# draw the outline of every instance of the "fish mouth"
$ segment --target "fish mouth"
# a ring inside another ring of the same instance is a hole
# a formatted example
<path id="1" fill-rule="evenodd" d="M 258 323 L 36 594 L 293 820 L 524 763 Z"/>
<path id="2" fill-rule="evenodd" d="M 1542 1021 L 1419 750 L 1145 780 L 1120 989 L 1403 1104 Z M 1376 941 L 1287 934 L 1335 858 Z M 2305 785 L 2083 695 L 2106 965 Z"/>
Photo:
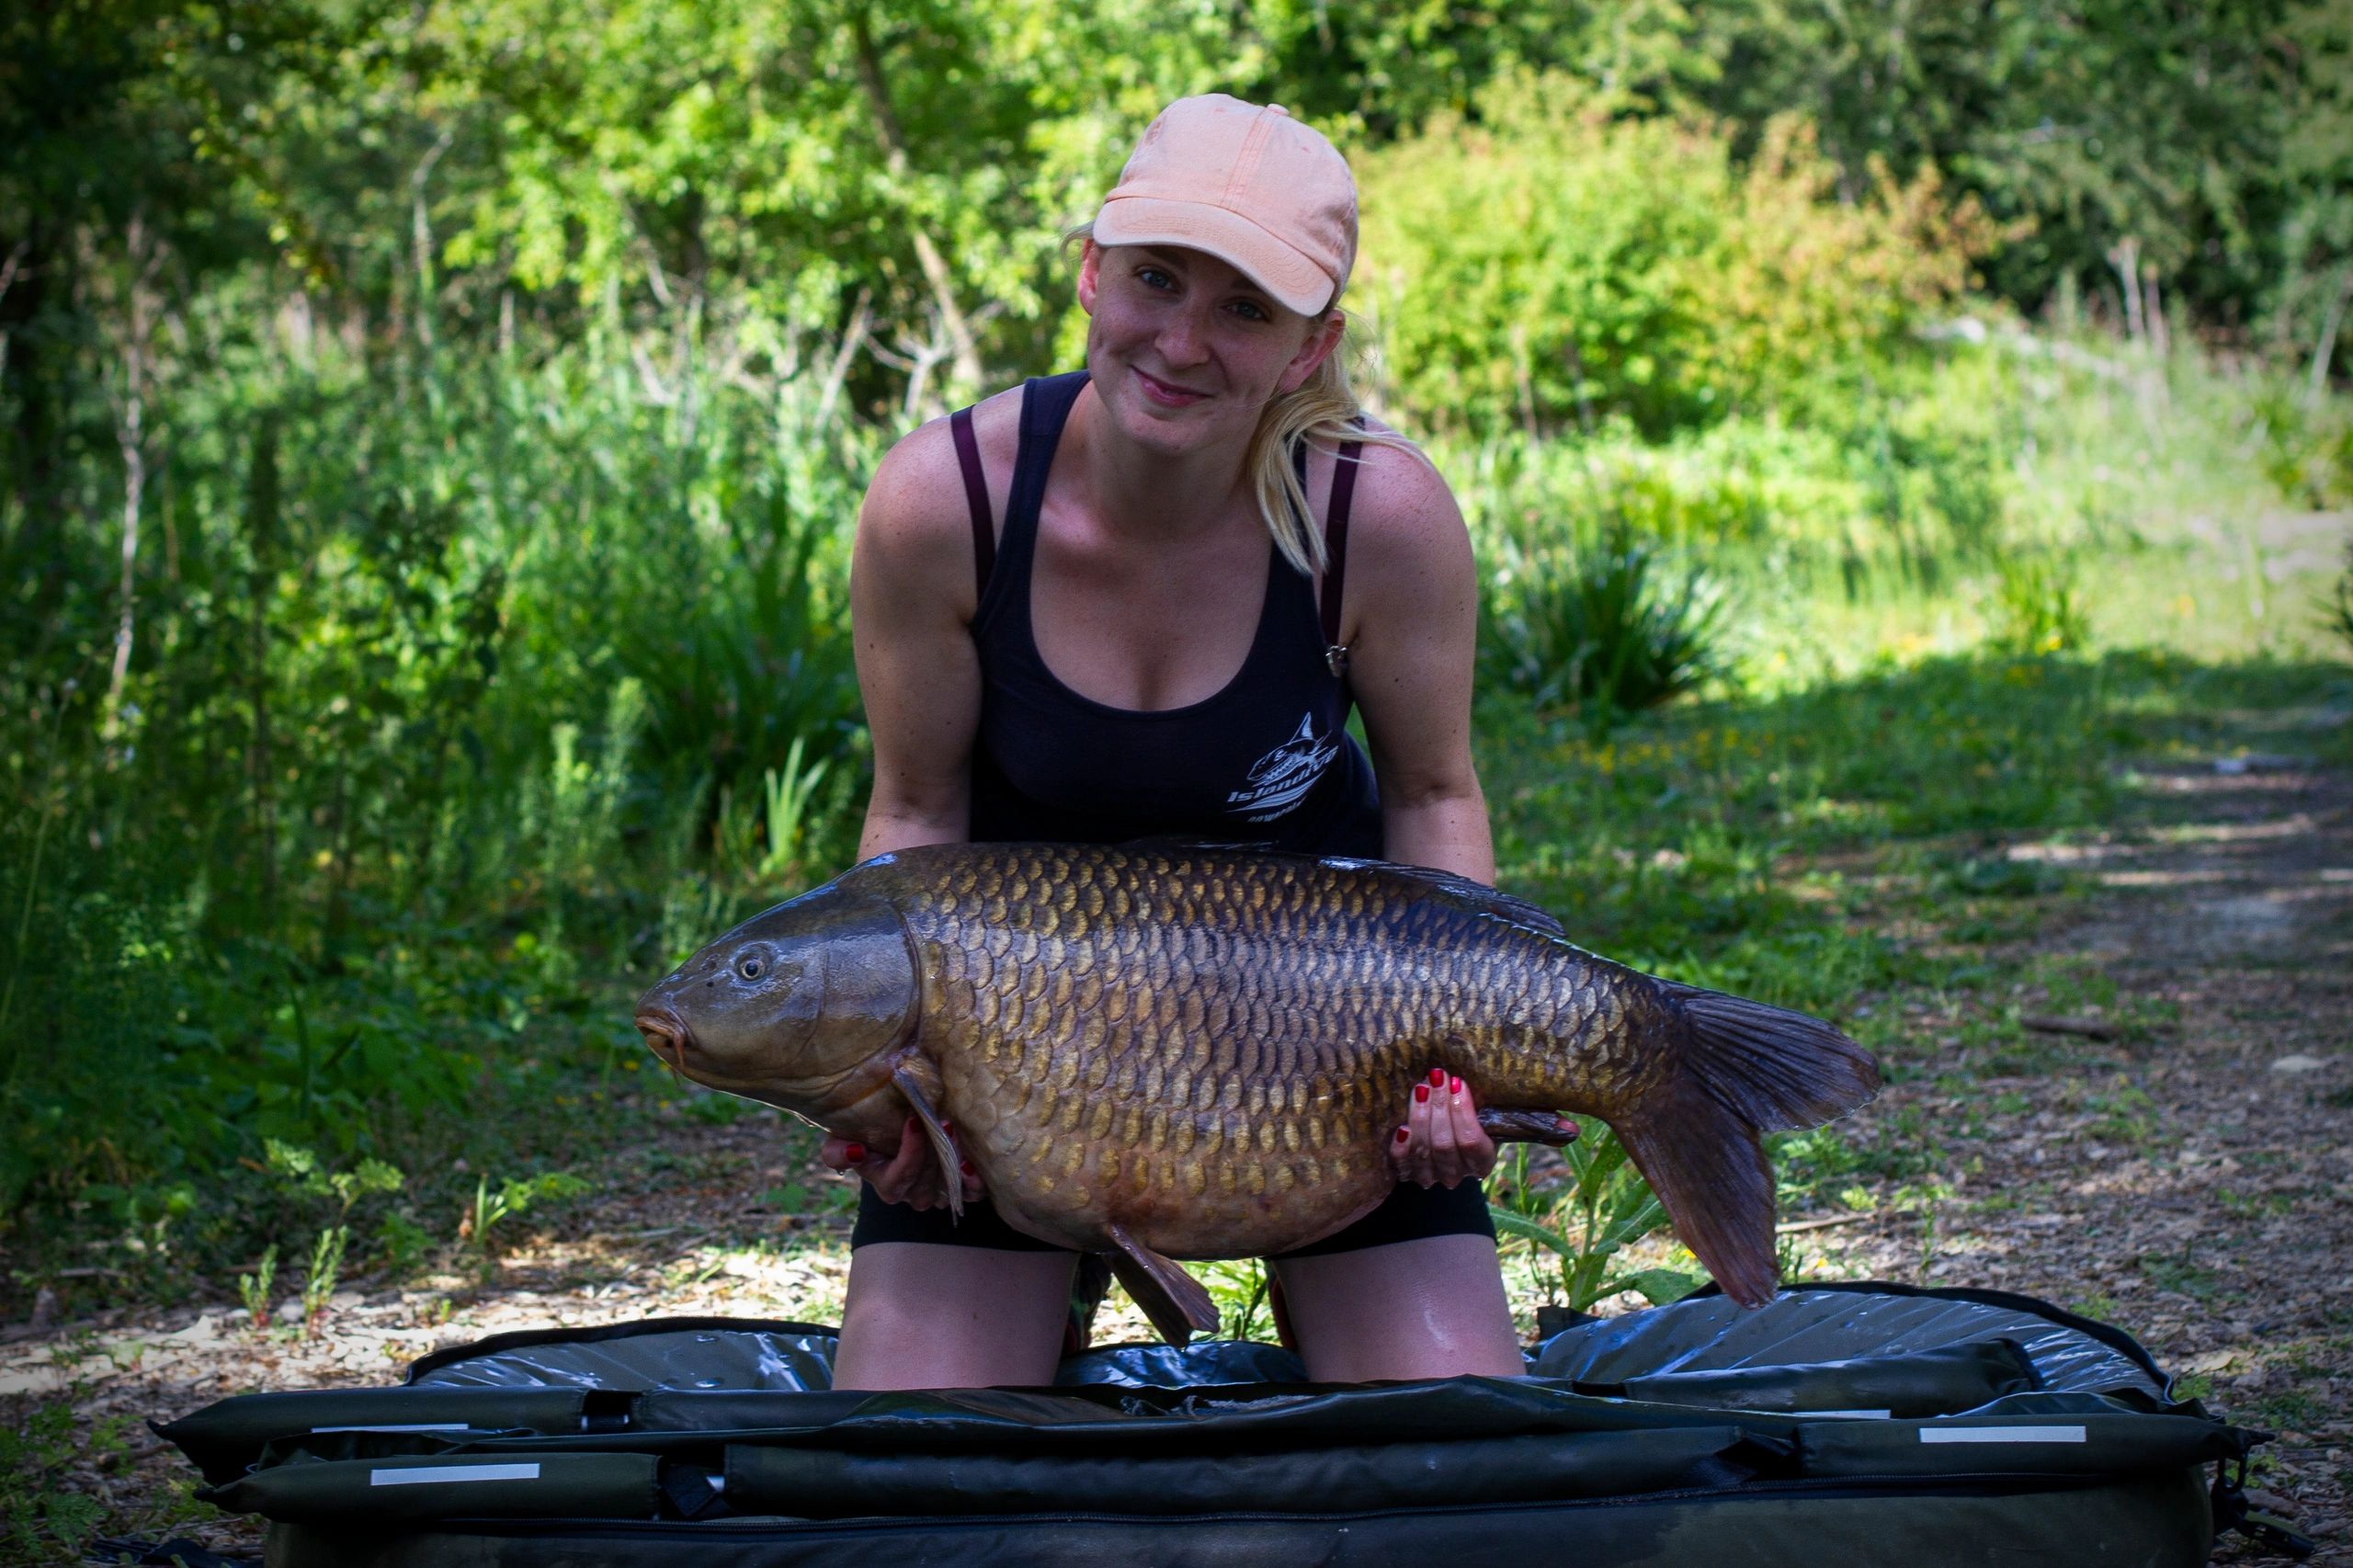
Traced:
<path id="1" fill-rule="evenodd" d="M 684 1021 L 670 1008 L 655 1006 L 641 1006 L 633 1020 L 635 1026 L 644 1037 L 649 1049 L 667 1065 L 684 1073 L 689 1033 Z"/>

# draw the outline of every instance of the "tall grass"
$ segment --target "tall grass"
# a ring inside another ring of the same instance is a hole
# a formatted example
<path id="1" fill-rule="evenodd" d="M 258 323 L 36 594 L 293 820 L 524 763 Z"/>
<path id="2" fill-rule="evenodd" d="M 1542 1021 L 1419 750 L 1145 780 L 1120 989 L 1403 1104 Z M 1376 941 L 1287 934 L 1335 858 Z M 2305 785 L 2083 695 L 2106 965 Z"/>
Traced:
<path id="1" fill-rule="evenodd" d="M 432 1166 L 466 1146 L 549 1147 L 592 1108 L 580 1088 L 634 1064 L 621 997 L 669 957 L 674 909 L 716 920 L 846 847 L 847 793 L 811 787 L 856 775 L 858 740 L 843 610 L 847 531 L 877 437 L 821 414 L 815 388 L 696 363 L 660 384 L 614 344 L 436 358 L 413 345 L 392 356 L 239 324 L 222 313 L 207 370 L 187 374 L 163 412 L 172 449 L 134 608 L 139 635 L 118 732 L 99 737 L 108 604 L 69 605 L 40 642 L 15 636 L 0 693 L 0 748 L 16 809 L 0 821 L 0 1204 L 41 1233 L 69 1201 L 129 1223 L 188 1182 L 214 1190 L 268 1139 Z M 795 778 L 793 808 L 754 819 L 795 837 L 733 860 L 714 854 L 720 801 Z M 233 1204 L 211 1216 L 218 1245 L 242 1245 Z"/>

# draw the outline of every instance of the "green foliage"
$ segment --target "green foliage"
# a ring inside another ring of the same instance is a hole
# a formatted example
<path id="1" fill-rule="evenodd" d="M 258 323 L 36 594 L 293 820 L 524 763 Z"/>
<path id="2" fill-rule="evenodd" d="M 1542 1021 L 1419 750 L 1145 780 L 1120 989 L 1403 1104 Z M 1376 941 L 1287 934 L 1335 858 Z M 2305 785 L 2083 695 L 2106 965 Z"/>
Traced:
<path id="1" fill-rule="evenodd" d="M 479 1178 L 471 1206 L 461 1217 L 457 1239 L 473 1251 L 479 1275 L 486 1284 L 495 1272 L 499 1253 L 492 1239 L 492 1233 L 505 1221 L 538 1207 L 559 1205 L 591 1190 L 591 1184 L 574 1173 L 558 1170 L 527 1177 L 508 1178 L 494 1189 L 487 1176 Z"/>
<path id="2" fill-rule="evenodd" d="M 2077 576 L 2069 563 L 2043 558 L 2011 558 L 2001 562 L 1996 588 L 1995 643 L 2016 655 L 2031 656 L 2080 652 L 2088 641 L 2088 619 Z"/>
<path id="3" fill-rule="evenodd" d="M 315 1153 L 275 1138 L 264 1139 L 268 1167 L 286 1179 L 294 1190 L 310 1197 L 335 1199 L 338 1217 L 347 1216 L 355 1204 L 367 1196 L 398 1191 L 404 1183 L 403 1172 L 382 1161 L 369 1156 L 348 1171 L 324 1171 Z"/>
<path id="4" fill-rule="evenodd" d="M 278 1244 L 272 1242 L 263 1252 L 253 1273 L 238 1275 L 237 1285 L 240 1301 L 244 1309 L 251 1326 L 257 1330 L 267 1327 L 273 1306 L 272 1293 L 278 1260 Z"/>
<path id="5" fill-rule="evenodd" d="M 2346 551 L 2346 563 L 2334 587 L 2332 603 L 2325 610 L 2327 627 L 2345 646 L 2348 654 L 2353 654 L 2353 542 L 2348 542 Z"/>
<path id="6" fill-rule="evenodd" d="M 811 823 L 811 801 L 815 790 L 823 782 L 831 764 L 822 761 L 804 768 L 803 741 L 795 736 L 781 771 L 767 768 L 763 775 L 767 845 L 758 869 L 762 878 L 776 879 L 785 874 L 795 863 Z"/>
<path id="7" fill-rule="evenodd" d="M 1188 1266 L 1207 1289 L 1220 1316 L 1219 1337 L 1240 1340 L 1270 1338 L 1274 1332 L 1269 1295 L 1269 1275 L 1263 1259 L 1253 1258 L 1199 1263 Z"/>
<path id="8" fill-rule="evenodd" d="M 69 1399 L 40 1404 L 19 1428 L 0 1427 L 0 1521 L 12 1559 L 25 1562 L 78 1561 L 83 1545 L 103 1524 L 107 1508 L 98 1497 L 66 1485 L 66 1470 L 80 1460 L 111 1460 L 126 1451 L 125 1434 L 133 1418 L 120 1414 L 86 1426 Z"/>
<path id="9" fill-rule="evenodd" d="M 330 1298 L 334 1295 L 349 1237 L 348 1226 L 337 1224 L 322 1230 L 314 1241 L 303 1280 L 301 1296 L 305 1332 L 315 1337 L 324 1316 Z"/>
<path id="10" fill-rule="evenodd" d="M 1542 709 L 1574 708 L 1602 729 L 1623 715 L 1656 706 L 1697 686 L 1720 668 L 1722 597 L 1705 573 L 1670 561 L 1657 546 L 1621 528 L 1610 528 L 1584 546 L 1564 546 L 1556 540 L 1521 540 L 1487 576 L 1489 647 L 1503 681 Z"/>
<path id="11" fill-rule="evenodd" d="M 1562 1292 L 1570 1310 L 1581 1312 L 1611 1296 L 1632 1290 L 1655 1305 L 1679 1299 L 1699 1286 L 1702 1278 L 1666 1268 L 1613 1272 L 1612 1259 L 1620 1252 L 1667 1225 L 1665 1211 L 1631 1164 L 1622 1144 L 1608 1128 L 1588 1119 L 1563 1153 L 1566 1179 L 1557 1187 L 1529 1185 L 1526 1145 L 1515 1149 L 1503 1184 L 1511 1202 L 1490 1205 L 1499 1235 L 1521 1239 L 1557 1255 Z"/>
<path id="12" fill-rule="evenodd" d="M 1365 278 L 1395 396 L 1420 422 L 1443 428 L 1590 431 L 1619 418 L 1653 438 L 1745 411 L 1804 410 L 1851 395 L 1874 362 L 1908 350 L 1911 328 L 1960 295 L 1992 234 L 1971 201 L 1946 199 L 1933 172 L 1906 183 L 1871 176 L 1858 201 L 1798 123 L 1776 122 L 1745 168 L 1736 164 L 1730 134 L 1702 122 L 1622 118 L 1563 77 L 1522 77 L 1498 82 L 1481 96 L 1477 119 L 1441 118 L 1427 133 L 1365 160 Z"/>

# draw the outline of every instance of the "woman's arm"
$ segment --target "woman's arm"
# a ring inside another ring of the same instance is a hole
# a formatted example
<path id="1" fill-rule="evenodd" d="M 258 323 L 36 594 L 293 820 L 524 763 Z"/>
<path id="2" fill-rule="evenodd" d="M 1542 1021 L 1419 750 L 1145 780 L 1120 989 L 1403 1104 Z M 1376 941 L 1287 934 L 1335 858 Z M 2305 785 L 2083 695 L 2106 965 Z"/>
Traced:
<path id="1" fill-rule="evenodd" d="M 874 782 L 859 842 L 858 859 L 919 845 L 961 841 L 968 835 L 971 757 L 980 707 L 980 675 L 969 628 L 976 605 L 972 540 L 947 422 L 929 423 L 897 444 L 879 465 L 860 511 L 853 550 L 850 588 L 854 653 L 874 755 Z M 927 1209 L 946 1199 L 928 1140 L 910 1117 L 896 1152 L 884 1153 L 835 1138 L 826 1140 L 819 1158 L 835 1169 L 857 1170 L 885 1199 Z M 977 1197 L 980 1184 L 967 1176 L 965 1194 Z"/>
<path id="2" fill-rule="evenodd" d="M 969 628 L 977 602 L 972 536 L 947 421 L 926 425 L 899 442 L 880 463 L 861 507 L 853 550 L 850 584 L 853 640 L 858 676 L 873 746 L 874 780 L 859 843 L 858 858 L 924 844 L 961 841 L 968 834 L 970 767 L 980 706 L 980 674 Z"/>
<path id="3" fill-rule="evenodd" d="M 1363 718 L 1383 805 L 1384 853 L 1389 859 L 1451 871 L 1488 885 L 1495 881 L 1494 853 L 1485 804 L 1472 761 L 1470 733 L 1477 612 L 1476 570 L 1466 527 L 1449 491 L 1435 470 L 1416 454 L 1369 446 L 1352 524 L 1342 629 L 1350 652 L 1350 680 Z M 1495 1146 L 1477 1122 L 1475 1095 L 1461 1080 L 1434 1066 L 1429 1082 L 1416 1085 L 1390 1150 L 1400 1178 L 1445 1187 L 1490 1174 L 1495 1162 Z"/>
<path id="4" fill-rule="evenodd" d="M 1466 526 L 1443 479 L 1417 454 L 1369 446 L 1351 529 L 1343 632 L 1350 650 L 1350 680 L 1364 722 L 1381 796 L 1386 858 L 1455 872 L 1490 885 L 1495 879 L 1494 857 L 1485 804 L 1472 761 L 1470 730 L 1477 612 L 1476 572 Z"/>

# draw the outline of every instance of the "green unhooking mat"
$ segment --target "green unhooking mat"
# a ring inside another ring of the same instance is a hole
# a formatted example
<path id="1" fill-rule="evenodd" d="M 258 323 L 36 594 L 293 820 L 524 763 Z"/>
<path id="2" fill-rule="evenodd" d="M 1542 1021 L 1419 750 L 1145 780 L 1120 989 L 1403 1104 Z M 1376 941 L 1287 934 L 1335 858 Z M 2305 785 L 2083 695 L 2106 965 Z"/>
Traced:
<path id="1" fill-rule="evenodd" d="M 1753 1313 L 1713 1295 L 1565 1328 L 1531 1353 L 1527 1380 L 1463 1379 L 1340 1387 L 1307 1384 L 1289 1353 L 1258 1343 L 1118 1346 L 1071 1358 L 1053 1387 L 866 1394 L 829 1390 L 833 1330 L 802 1324 L 697 1319 L 509 1335 L 423 1358 L 398 1388 L 256 1394 L 227 1400 L 159 1429 L 205 1471 L 209 1502 L 267 1517 L 269 1568 L 601 1568 L 652 1560 L 717 1568 L 782 1568 L 869 1556 L 906 1562 L 1221 1564 L 1667 1564 L 1814 1567 L 1824 1562 L 2171 1565 L 2204 1562 L 2218 1528 L 2236 1525 L 2286 1550 L 2299 1542 L 2246 1514 L 2240 1490 L 2247 1451 L 2265 1438 L 2171 1397 L 2168 1380 L 2130 1335 L 2023 1296 L 1866 1284 L 1791 1290 Z"/>

